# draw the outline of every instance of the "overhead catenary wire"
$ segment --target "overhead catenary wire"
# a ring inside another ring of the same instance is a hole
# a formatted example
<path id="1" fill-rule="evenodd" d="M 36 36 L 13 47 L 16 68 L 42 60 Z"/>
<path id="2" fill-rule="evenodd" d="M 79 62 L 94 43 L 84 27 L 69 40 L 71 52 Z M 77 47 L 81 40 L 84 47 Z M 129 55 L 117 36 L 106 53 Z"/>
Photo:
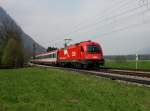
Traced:
<path id="1" fill-rule="evenodd" d="M 150 20 L 146 20 L 148 21 L 142 21 L 144 22 L 132 24 L 124 27 L 118 28 L 120 29 L 113 30 L 109 32 L 97 34 L 99 36 L 104 36 L 109 35 L 113 33 L 119 32 L 124 30 L 128 30 L 128 29 L 136 27 L 140 25 L 142 25 L 149 24 L 150 22 Z"/>
<path id="2" fill-rule="evenodd" d="M 131 9 L 118 14 L 113 16 L 109 17 L 106 18 L 101 20 L 94 23 L 92 23 L 81 28 L 71 33 L 74 33 L 82 30 L 86 28 L 91 28 L 91 27 L 99 24 L 105 21 L 109 21 L 108 20 L 116 18 L 122 16 L 122 15 L 130 13 L 137 10 L 138 9 L 139 9 L 147 5 L 144 5 L 134 8 Z"/>
<path id="3" fill-rule="evenodd" d="M 138 0 L 131 1 L 131 0 L 123 2 L 122 1 L 118 2 L 119 3 L 119 5 L 117 5 L 116 3 L 111 6 L 110 6 L 106 9 L 103 10 L 102 12 L 108 13 L 110 15 L 116 9 L 116 6 L 119 6 L 119 7 L 117 7 L 117 8 L 130 4 L 131 2 L 134 2 Z M 86 20 L 85 20 L 74 27 L 72 28 L 75 29 L 75 30 L 71 31 L 68 33 L 69 34 L 69 33 L 72 33 L 75 32 L 76 30 L 80 30 L 81 28 L 84 28 L 85 26 L 82 27 L 82 25 L 84 25 L 84 24 Z M 98 17 L 96 16 L 95 17 L 91 17 L 91 19 L 94 18 L 94 23 L 95 21 L 98 21 L 102 19 L 105 19 L 106 18 L 106 15 L 103 15 L 103 16 L 100 15 Z M 115 5 L 115 9 L 111 9 L 114 8 Z M 88 23 L 88 25 L 92 23 Z M 87 23 L 86 23 L 86 26 L 87 26 Z M 123 4 L 124 3 L 124 4 Z M 112 6 L 113 6 L 113 7 Z M 112 8 L 111 7 L 112 7 Z M 67 34 L 66 35 L 67 35 Z"/>
<path id="4" fill-rule="evenodd" d="M 124 30 L 135 27 L 141 25 L 145 24 L 150 23 L 150 21 L 145 21 L 147 22 L 134 24 L 124 27 L 123 27 L 119 29 L 113 30 L 113 31 L 101 34 L 99 35 L 103 35 L 103 36 L 111 34 L 115 32 L 123 31 Z"/>
<path id="5" fill-rule="evenodd" d="M 119 13 L 119 14 L 114 15 L 107 17 L 104 18 L 103 16 L 102 20 L 103 20 L 102 22 L 100 18 L 100 21 L 94 21 L 96 22 L 100 22 L 98 24 L 94 24 L 90 23 L 91 27 L 82 28 L 81 30 L 80 29 L 76 31 L 72 32 L 72 35 L 76 33 L 78 31 L 84 30 L 84 29 L 89 28 L 89 30 L 92 26 L 93 27 L 97 25 L 100 25 L 109 20 L 118 18 L 122 16 L 129 17 L 125 15 L 129 15 L 127 14 L 132 13 L 134 14 L 134 12 L 138 14 L 140 13 L 137 13 L 137 9 L 141 10 L 142 8 L 143 10 L 143 6 L 145 10 L 146 7 L 146 5 L 148 10 L 149 6 L 148 8 L 149 4 L 143 3 L 141 4 L 138 5 L 140 6 L 133 8 L 130 7 L 130 9 L 124 11 Z M 108 32 L 104 32 L 103 34 L 103 32 L 99 34 L 99 35 L 103 36 L 112 34 L 113 33 L 125 30 L 131 28 L 142 25 L 142 23 L 138 24 L 140 23 L 136 24 L 129 24 L 128 26 L 122 27 L 118 29 L 118 28 L 114 30 Z M 70 38 L 69 35 L 66 34 L 63 36 L 68 37 Z M 141 0 L 137 0 L 135 1 L 139 1 Z M 84 32 L 82 35 L 84 36 Z"/>
<path id="6" fill-rule="evenodd" d="M 89 23 L 86 25 L 82 27 L 75 29 L 77 30 L 72 31 L 69 33 L 67 34 L 69 35 L 71 33 L 77 32 L 79 29 L 79 31 L 88 27 L 96 25 L 102 23 L 104 21 L 108 21 L 106 20 L 112 19 L 118 16 L 120 16 L 129 12 L 131 12 L 138 9 L 143 7 L 147 5 L 143 4 L 141 6 L 128 10 L 123 12 L 116 15 L 114 15 L 107 17 L 104 15 L 105 16 L 101 16 L 97 18 L 96 19 L 94 22 L 95 23 Z M 126 5 L 130 4 L 132 2 L 127 2 Z M 136 1 L 138 0 L 134 0 Z M 125 5 L 124 3 L 123 5 Z M 109 10 L 110 10 L 110 9 L 109 8 Z"/>
<path id="7" fill-rule="evenodd" d="M 149 12 L 149 10 L 146 9 L 137 13 L 135 13 L 129 16 L 125 16 L 125 17 L 119 19 L 126 19 L 127 20 L 127 19 L 131 19 L 129 17 L 136 17 L 136 15 L 141 15 L 147 12 Z M 119 25 L 112 20 L 111 23 L 108 23 L 108 24 L 103 24 L 104 25 L 98 26 L 98 28 L 94 28 L 94 30 L 100 29 L 100 28 L 103 29 L 103 27 L 107 27 L 108 25 L 113 25 L 114 24 L 118 26 Z M 89 31 L 86 30 L 86 31 L 81 31 L 81 32 L 88 33 Z M 116 21 L 119 20 L 118 18 Z M 123 20 L 122 22 L 124 22 Z M 90 31 L 91 31 L 91 30 Z"/>

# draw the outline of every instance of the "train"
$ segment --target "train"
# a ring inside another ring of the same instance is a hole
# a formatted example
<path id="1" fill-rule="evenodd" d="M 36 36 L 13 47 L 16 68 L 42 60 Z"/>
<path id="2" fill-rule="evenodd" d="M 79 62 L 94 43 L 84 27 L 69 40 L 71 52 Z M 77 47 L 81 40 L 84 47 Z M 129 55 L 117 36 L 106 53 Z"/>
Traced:
<path id="1" fill-rule="evenodd" d="M 31 62 L 32 63 L 38 64 L 51 65 L 66 67 L 82 68 L 86 68 L 99 67 L 104 65 L 104 60 L 103 51 L 101 45 L 99 43 L 88 40 L 89 41 L 85 41 L 78 43 L 67 46 L 66 46 L 63 48 L 62 48 L 52 51 L 40 54 L 37 54 L 32 57 Z"/>

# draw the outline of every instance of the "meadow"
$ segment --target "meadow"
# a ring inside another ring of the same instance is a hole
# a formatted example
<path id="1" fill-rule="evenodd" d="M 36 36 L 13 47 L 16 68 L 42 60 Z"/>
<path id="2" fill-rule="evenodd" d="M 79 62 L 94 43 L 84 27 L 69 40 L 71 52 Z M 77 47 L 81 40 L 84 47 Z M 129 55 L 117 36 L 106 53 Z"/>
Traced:
<path id="1" fill-rule="evenodd" d="M 118 82 L 99 77 L 89 75 L 85 75 L 73 72 L 69 72 L 61 70 L 42 68 L 24 68 L 22 69 L 1 69 L 0 72 L 0 111 L 150 111 L 150 88 L 144 86 L 140 86 L 123 83 Z"/>
<path id="2" fill-rule="evenodd" d="M 131 60 L 123 61 L 110 60 L 106 60 L 105 63 L 105 67 L 114 68 L 129 69 L 136 69 L 136 65 L 136 61 Z M 148 61 L 140 60 L 137 62 L 137 65 L 138 63 L 137 68 L 140 70 L 150 70 L 150 61 L 146 60 Z"/>

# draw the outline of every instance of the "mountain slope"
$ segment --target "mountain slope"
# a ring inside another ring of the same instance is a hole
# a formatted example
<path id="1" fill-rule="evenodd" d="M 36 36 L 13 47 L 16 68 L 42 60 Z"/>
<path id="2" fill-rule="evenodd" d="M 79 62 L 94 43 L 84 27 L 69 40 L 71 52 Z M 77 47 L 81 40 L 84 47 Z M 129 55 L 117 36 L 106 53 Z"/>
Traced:
<path id="1" fill-rule="evenodd" d="M 4 42 L 6 38 L 5 34 L 6 36 L 7 31 L 12 31 L 20 33 L 20 35 L 22 42 L 23 47 L 28 51 L 33 52 L 33 44 L 35 44 L 36 48 L 36 52 L 38 53 L 47 51 L 44 49 L 46 48 L 44 48 L 33 40 L 32 38 L 25 33 L 23 31 L 16 23 L 5 11 L 1 6 L 0 8 L 0 44 L 1 46 L 3 42 Z"/>

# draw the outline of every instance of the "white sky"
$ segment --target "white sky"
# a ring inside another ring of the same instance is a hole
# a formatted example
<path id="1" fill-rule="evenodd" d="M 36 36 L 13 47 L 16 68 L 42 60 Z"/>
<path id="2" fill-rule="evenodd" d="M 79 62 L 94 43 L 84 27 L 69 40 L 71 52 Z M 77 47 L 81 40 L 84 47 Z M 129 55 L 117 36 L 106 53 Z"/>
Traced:
<path id="1" fill-rule="evenodd" d="M 0 0 L 0 6 L 2 6 L 22 28 L 24 31 L 39 43 L 45 47 L 47 47 L 51 45 L 56 46 L 62 47 L 64 38 L 72 38 L 74 43 L 90 39 L 97 42 L 101 43 L 104 51 L 104 55 L 111 54 L 132 54 L 147 47 L 150 47 L 150 10 L 150 6 L 146 4 L 146 0 L 130 0 Z"/>

